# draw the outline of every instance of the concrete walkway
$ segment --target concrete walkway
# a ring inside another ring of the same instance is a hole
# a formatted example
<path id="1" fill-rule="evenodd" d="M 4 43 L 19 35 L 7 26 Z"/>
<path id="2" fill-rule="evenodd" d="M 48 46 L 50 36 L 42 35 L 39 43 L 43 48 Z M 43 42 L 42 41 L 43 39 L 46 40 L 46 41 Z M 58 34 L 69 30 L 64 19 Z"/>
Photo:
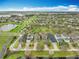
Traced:
<path id="1" fill-rule="evenodd" d="M 35 42 L 34 44 L 34 48 L 32 49 L 36 50 L 38 42 Z"/>
<path id="2" fill-rule="evenodd" d="M 55 50 L 59 50 L 56 43 L 52 43 L 53 46 Z"/>
<path id="3" fill-rule="evenodd" d="M 45 44 L 44 47 L 45 47 L 44 50 L 49 50 L 48 46 Z"/>

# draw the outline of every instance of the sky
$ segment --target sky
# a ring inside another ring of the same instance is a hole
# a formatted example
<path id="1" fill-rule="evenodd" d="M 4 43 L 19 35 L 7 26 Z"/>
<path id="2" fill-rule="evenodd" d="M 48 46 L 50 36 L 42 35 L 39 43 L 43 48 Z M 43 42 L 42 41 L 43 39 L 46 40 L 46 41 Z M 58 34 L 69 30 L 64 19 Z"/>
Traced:
<path id="1" fill-rule="evenodd" d="M 79 11 L 79 0 L 0 0 L 0 11 Z"/>

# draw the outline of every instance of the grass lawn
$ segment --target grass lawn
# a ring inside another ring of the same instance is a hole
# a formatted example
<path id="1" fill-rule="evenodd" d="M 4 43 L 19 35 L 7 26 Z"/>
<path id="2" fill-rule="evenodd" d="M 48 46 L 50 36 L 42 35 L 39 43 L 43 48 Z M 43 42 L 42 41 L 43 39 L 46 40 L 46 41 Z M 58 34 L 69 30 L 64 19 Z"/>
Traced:
<path id="1" fill-rule="evenodd" d="M 32 17 L 31 18 L 26 20 L 26 19 L 19 24 L 15 29 L 11 30 L 11 32 L 19 32 L 24 29 L 24 28 L 30 24 L 35 20 L 36 20 L 36 17 L 34 16 Z"/>
<path id="2" fill-rule="evenodd" d="M 2 50 L 2 46 L 5 44 L 9 37 L 9 36 L 5 34 L 3 37 L 3 34 L 1 34 L 0 37 L 0 52 Z"/>
<path id="3" fill-rule="evenodd" d="M 71 42 L 71 43 L 73 47 L 78 49 L 79 47 L 78 43 Z"/>
<path id="4" fill-rule="evenodd" d="M 44 40 L 47 42 L 45 43 L 49 49 L 53 49 L 54 48 L 52 43 L 50 39 L 46 40 L 48 41 Z"/>
<path id="5" fill-rule="evenodd" d="M 7 24 L 4 23 L 0 23 L 0 27 Z"/>
<path id="6" fill-rule="evenodd" d="M 51 29 L 49 29 L 46 27 L 40 26 L 42 27 L 33 26 L 32 32 L 36 33 L 39 32 L 51 32 Z"/>
<path id="7" fill-rule="evenodd" d="M 19 43 L 18 39 L 14 45 L 14 48 L 18 48 L 19 44 Z M 23 50 L 25 47 L 26 49 L 26 43 L 24 42 L 21 43 L 22 45 Z M 13 41 L 13 43 L 14 43 L 14 42 Z"/>
<path id="8" fill-rule="evenodd" d="M 14 48 L 18 48 L 19 44 L 19 42 L 17 40 L 15 44 L 14 43 Z"/>
<path id="9" fill-rule="evenodd" d="M 4 59 L 16 59 L 17 57 L 24 56 L 24 52 L 16 52 L 14 53 L 13 53 L 8 56 L 6 56 L 8 57 Z"/>
<path id="10" fill-rule="evenodd" d="M 49 39 L 48 43 L 48 47 L 49 49 L 53 49 L 53 46 L 51 41 Z"/>
<path id="11" fill-rule="evenodd" d="M 76 56 L 76 53 L 74 52 L 70 52 L 64 51 L 61 51 L 57 52 L 53 52 L 55 53 L 51 56 L 56 57 L 63 57 L 68 56 L 66 57 L 70 56 L 68 57 L 72 56 Z"/>
<path id="12" fill-rule="evenodd" d="M 14 48 L 18 48 L 19 45 L 19 42 L 17 38 L 16 43 L 14 44 Z M 26 48 L 26 42 L 23 42 L 21 43 L 22 49 Z M 14 42 L 13 42 L 14 43 Z"/>
<path id="13" fill-rule="evenodd" d="M 40 40 L 39 42 L 38 40 L 37 46 L 37 50 L 39 50 L 39 51 L 44 49 L 44 40 Z"/>
<path id="14" fill-rule="evenodd" d="M 22 46 L 23 49 L 26 48 L 26 43 L 24 42 L 23 41 Z"/>
<path id="15" fill-rule="evenodd" d="M 31 56 L 36 57 L 48 57 L 49 56 L 49 52 L 47 51 L 31 51 Z"/>
<path id="16" fill-rule="evenodd" d="M 16 33 L 4 32 L 0 32 L 0 52 L 2 49 L 2 47 L 7 41 L 8 40 L 10 39 L 11 41 L 10 37 L 13 36 L 11 37 L 18 35 Z"/>
<path id="17" fill-rule="evenodd" d="M 76 56 L 76 53 L 74 52 L 60 51 L 58 52 L 56 51 L 53 53 L 55 54 L 49 55 L 49 51 L 30 51 L 30 56 L 33 57 L 69 57 L 67 56 L 71 57 L 69 56 L 73 57 L 71 56 Z M 15 52 L 17 53 L 13 53 L 9 55 L 6 59 L 16 59 L 17 57 L 24 56 L 24 52 Z"/>
<path id="18" fill-rule="evenodd" d="M 34 41 L 31 41 L 29 47 L 31 49 L 35 48 L 34 47 Z"/>
<path id="19" fill-rule="evenodd" d="M 58 49 L 59 48 L 60 48 L 58 41 L 56 44 Z"/>

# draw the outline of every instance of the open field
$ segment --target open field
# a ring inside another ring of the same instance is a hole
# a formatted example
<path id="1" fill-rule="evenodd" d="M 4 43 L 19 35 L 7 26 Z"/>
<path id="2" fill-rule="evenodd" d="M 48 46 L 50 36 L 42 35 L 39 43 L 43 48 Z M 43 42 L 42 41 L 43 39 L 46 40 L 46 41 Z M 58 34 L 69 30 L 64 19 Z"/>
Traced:
<path id="1" fill-rule="evenodd" d="M 9 39 L 9 41 L 12 40 L 11 38 L 18 35 L 17 33 L 5 32 L 0 32 L 0 52 L 2 50 L 2 46 L 6 44 Z"/>
<path id="2" fill-rule="evenodd" d="M 31 51 L 31 56 L 38 57 L 49 57 L 49 52 L 47 51 Z"/>
<path id="3" fill-rule="evenodd" d="M 56 52 L 52 52 L 52 54 L 49 54 L 49 51 L 31 51 L 31 54 L 30 55 L 34 57 L 72 57 L 78 55 L 74 52 L 70 52 L 64 51 Z"/>
<path id="4" fill-rule="evenodd" d="M 4 59 L 16 59 L 18 57 L 24 56 L 24 52 L 15 52 L 11 54 Z"/>
<path id="5" fill-rule="evenodd" d="M 33 57 L 72 57 L 78 55 L 74 52 L 67 52 L 63 51 L 57 52 L 52 52 L 54 53 L 50 55 L 48 51 L 30 51 L 30 56 Z M 13 53 L 11 55 L 7 56 L 8 57 L 4 59 L 16 59 L 17 57 L 21 57 L 25 56 L 25 52 L 17 52 Z M 28 54 L 27 53 L 27 55 L 28 55 Z"/>
<path id="6" fill-rule="evenodd" d="M 53 57 L 72 57 L 78 55 L 74 52 L 70 52 L 64 51 L 60 51 L 58 52 L 54 52 Z"/>
<path id="7" fill-rule="evenodd" d="M 10 36 L 6 34 L 8 33 L 0 33 L 0 52 L 2 49 L 2 47 L 6 42 L 9 38 Z"/>

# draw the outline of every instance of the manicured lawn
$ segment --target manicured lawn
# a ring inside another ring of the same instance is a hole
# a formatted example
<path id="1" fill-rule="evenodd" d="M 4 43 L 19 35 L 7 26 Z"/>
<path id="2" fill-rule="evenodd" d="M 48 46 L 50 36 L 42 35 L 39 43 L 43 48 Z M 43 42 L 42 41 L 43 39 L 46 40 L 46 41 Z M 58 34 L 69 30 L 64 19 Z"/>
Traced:
<path id="1" fill-rule="evenodd" d="M 9 37 L 10 36 L 5 35 L 7 36 L 4 36 L 0 35 L 0 52 L 2 50 L 2 46 L 5 44 Z"/>
<path id="2" fill-rule="evenodd" d="M 24 42 L 23 41 L 22 46 L 23 49 L 26 48 L 26 43 Z"/>
<path id="3" fill-rule="evenodd" d="M 18 39 L 14 45 L 14 48 L 18 48 L 19 44 L 19 43 Z M 26 48 L 26 43 L 24 42 L 20 43 L 23 45 L 21 45 L 23 49 Z M 14 43 L 14 42 L 13 41 L 13 43 Z"/>
<path id="4" fill-rule="evenodd" d="M 70 56 L 68 57 L 72 56 L 76 56 L 76 53 L 74 52 L 62 51 L 58 51 L 60 52 L 53 52 L 55 53 L 51 56 L 56 57 L 63 57 Z"/>
<path id="5" fill-rule="evenodd" d="M 71 43 L 73 47 L 78 49 L 79 47 L 78 43 L 75 43 L 73 42 Z"/>
<path id="6" fill-rule="evenodd" d="M 53 46 L 51 41 L 49 39 L 48 42 L 48 47 L 49 49 L 53 49 Z"/>
<path id="7" fill-rule="evenodd" d="M 4 23 L 0 23 L 0 27 L 6 24 Z"/>
<path id="8" fill-rule="evenodd" d="M 74 52 L 60 51 L 58 53 L 57 51 L 53 53 L 55 54 L 52 55 L 49 55 L 49 51 L 30 51 L 30 56 L 33 57 L 69 57 L 67 56 L 71 57 L 69 56 L 73 57 L 71 56 L 76 56 L 76 53 Z M 17 57 L 24 56 L 24 52 L 15 52 L 17 53 L 12 53 L 11 55 L 6 58 L 7 59 L 16 59 Z"/>
<path id="9" fill-rule="evenodd" d="M 42 27 L 44 26 L 40 27 L 34 26 L 32 30 L 32 32 L 36 33 L 39 32 L 51 32 L 51 29 L 46 28 L 48 27 Z"/>
<path id="10" fill-rule="evenodd" d="M 49 28 L 45 26 L 32 26 L 34 27 L 30 30 L 34 33 L 40 33 L 38 32 L 48 33 L 52 33 L 54 36 L 56 33 L 54 28 Z"/>
<path id="11" fill-rule="evenodd" d="M 16 33 L 4 32 L 0 32 L 0 51 L 2 50 L 2 46 L 8 41 L 6 40 L 10 40 L 8 39 L 12 40 L 10 38 L 17 35 Z"/>
<path id="12" fill-rule="evenodd" d="M 19 44 L 18 39 L 14 45 L 14 48 L 18 48 Z"/>
<path id="13" fill-rule="evenodd" d="M 34 41 L 31 41 L 29 47 L 31 49 L 35 48 L 34 47 Z"/>
<path id="14" fill-rule="evenodd" d="M 35 20 L 36 20 L 36 17 L 34 16 L 29 19 L 26 19 L 19 24 L 15 29 L 11 30 L 11 32 L 19 32 L 24 29 L 24 28 L 30 24 Z"/>
<path id="15" fill-rule="evenodd" d="M 57 47 L 60 48 L 58 41 L 57 43 Z"/>
<path id="16" fill-rule="evenodd" d="M 25 57 L 24 52 L 16 52 L 14 53 L 13 53 L 8 56 L 6 56 L 8 57 L 4 59 L 16 59 L 18 57 L 24 57 L 24 55 Z"/>
<path id="17" fill-rule="evenodd" d="M 49 56 L 49 52 L 47 51 L 31 51 L 31 56 L 36 57 L 48 57 Z"/>
<path id="18" fill-rule="evenodd" d="M 45 41 L 42 40 L 38 41 L 37 46 L 37 50 L 39 51 L 44 49 L 44 42 Z"/>

